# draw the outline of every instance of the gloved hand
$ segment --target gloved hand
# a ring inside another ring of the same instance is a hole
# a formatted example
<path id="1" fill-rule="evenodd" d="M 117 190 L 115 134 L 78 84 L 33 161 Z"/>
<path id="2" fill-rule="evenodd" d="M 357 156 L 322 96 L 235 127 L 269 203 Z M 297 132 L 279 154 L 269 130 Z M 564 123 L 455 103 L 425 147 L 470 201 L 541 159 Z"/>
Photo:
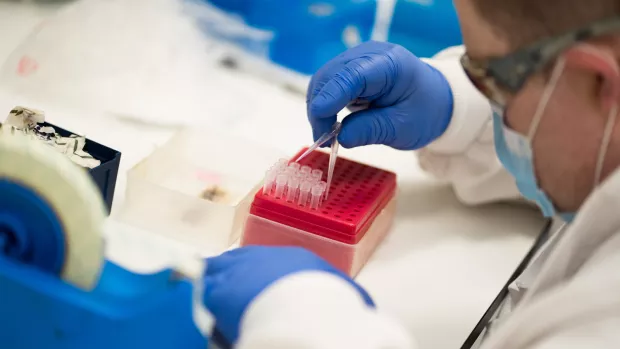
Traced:
<path id="1" fill-rule="evenodd" d="M 414 150 L 425 146 L 443 134 L 451 119 L 453 104 L 451 88 L 442 74 L 401 46 L 388 43 L 370 41 L 348 50 L 323 66 L 312 78 L 307 95 L 307 111 L 315 141 L 324 133 L 329 131 L 336 120 L 336 114 L 348 106 L 366 105 L 368 109 L 355 112 L 344 118 L 338 140 L 345 148 L 355 147 L 372 144 L 383 144 L 401 150 Z"/>
<path id="2" fill-rule="evenodd" d="M 204 304 L 216 318 L 216 328 L 230 344 L 236 343 L 239 335 L 239 326 L 246 308 L 258 294 L 274 282 L 288 275 L 303 271 L 321 271 L 339 276 L 348 281 L 358 290 L 368 305 L 375 306 L 367 292 L 347 276 L 313 253 L 301 248 L 293 247 L 277 247 L 249 246 L 229 251 L 219 256 L 207 259 L 207 269 L 205 277 L 205 285 Z"/>

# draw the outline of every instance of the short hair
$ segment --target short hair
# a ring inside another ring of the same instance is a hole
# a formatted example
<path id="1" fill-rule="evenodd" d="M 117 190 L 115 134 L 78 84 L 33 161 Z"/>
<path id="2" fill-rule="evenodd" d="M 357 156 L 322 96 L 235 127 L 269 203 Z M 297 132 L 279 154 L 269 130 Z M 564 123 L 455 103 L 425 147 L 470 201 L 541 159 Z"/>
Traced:
<path id="1" fill-rule="evenodd" d="M 595 21 L 620 15 L 620 0 L 471 0 L 478 12 L 487 22 L 491 24 L 498 35 L 507 39 L 511 47 L 515 49 L 547 37 L 557 35 L 586 26 Z"/>

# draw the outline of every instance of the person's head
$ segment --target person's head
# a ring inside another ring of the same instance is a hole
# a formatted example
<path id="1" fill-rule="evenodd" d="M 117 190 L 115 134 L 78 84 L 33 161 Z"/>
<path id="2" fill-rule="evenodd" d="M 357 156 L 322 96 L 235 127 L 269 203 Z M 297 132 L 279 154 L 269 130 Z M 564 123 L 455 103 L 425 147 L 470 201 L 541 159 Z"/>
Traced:
<path id="1" fill-rule="evenodd" d="M 531 139 L 538 182 L 560 211 L 576 211 L 593 189 L 598 158 L 608 119 L 620 101 L 620 0 L 455 0 L 467 53 L 463 62 L 467 69 L 467 57 L 470 67 L 482 66 L 487 74 L 490 70 L 500 73 L 500 81 L 495 81 L 500 93 L 491 97 L 506 107 L 505 122 L 512 130 L 529 137 L 534 117 L 544 92 L 555 74 L 559 78 Z M 611 134 L 600 177 L 603 181 L 612 171 L 620 166 L 620 116 L 619 121 L 610 127 Z M 601 28 L 605 28 L 603 36 L 596 33 Z M 592 26 L 608 20 L 606 24 Z M 546 60 L 547 64 L 535 64 Z M 537 68 L 529 73 L 531 67 Z"/>

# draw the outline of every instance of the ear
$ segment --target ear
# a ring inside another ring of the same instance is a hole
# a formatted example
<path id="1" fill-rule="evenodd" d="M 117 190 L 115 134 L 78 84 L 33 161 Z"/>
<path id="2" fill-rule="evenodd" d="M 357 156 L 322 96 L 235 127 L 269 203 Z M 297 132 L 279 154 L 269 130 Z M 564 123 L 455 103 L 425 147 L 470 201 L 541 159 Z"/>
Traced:
<path id="1" fill-rule="evenodd" d="M 567 67 L 588 71 L 597 76 L 602 81 L 597 92 L 596 90 L 596 96 L 599 100 L 599 104 L 605 113 L 608 113 L 612 107 L 620 101 L 620 66 L 613 50 L 609 47 L 583 43 L 570 48 L 563 56 Z"/>

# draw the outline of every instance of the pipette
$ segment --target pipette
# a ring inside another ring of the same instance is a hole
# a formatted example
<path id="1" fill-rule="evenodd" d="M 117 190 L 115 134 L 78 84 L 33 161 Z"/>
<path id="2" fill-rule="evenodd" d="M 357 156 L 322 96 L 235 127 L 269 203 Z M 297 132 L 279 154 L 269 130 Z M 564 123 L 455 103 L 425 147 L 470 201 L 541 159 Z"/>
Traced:
<path id="1" fill-rule="evenodd" d="M 333 126 L 331 131 L 322 135 L 316 142 L 312 145 L 301 155 L 294 162 L 298 162 L 300 161 L 315 150 L 331 140 L 332 139 L 336 139 L 339 133 L 341 128 L 341 122 L 336 122 Z M 332 148 L 333 150 L 333 143 Z"/>
<path id="2" fill-rule="evenodd" d="M 329 191 L 331 184 L 339 147 L 339 143 L 338 142 L 337 137 L 334 137 L 331 147 L 331 151 L 329 161 L 329 166 L 327 176 L 327 180 L 324 195 L 325 193 L 325 199 L 329 198 L 328 197 Z M 340 130 L 340 124 L 338 123 L 337 129 Z"/>
<path id="3" fill-rule="evenodd" d="M 332 179 L 336 161 L 339 145 L 337 138 L 341 128 L 341 122 L 336 122 L 333 126 L 331 131 L 323 135 L 311 146 L 301 155 L 294 162 L 299 162 L 309 154 L 329 141 L 333 139 L 331 147 L 327 177 L 327 185 L 324 194 L 326 199 L 327 199 Z"/>

